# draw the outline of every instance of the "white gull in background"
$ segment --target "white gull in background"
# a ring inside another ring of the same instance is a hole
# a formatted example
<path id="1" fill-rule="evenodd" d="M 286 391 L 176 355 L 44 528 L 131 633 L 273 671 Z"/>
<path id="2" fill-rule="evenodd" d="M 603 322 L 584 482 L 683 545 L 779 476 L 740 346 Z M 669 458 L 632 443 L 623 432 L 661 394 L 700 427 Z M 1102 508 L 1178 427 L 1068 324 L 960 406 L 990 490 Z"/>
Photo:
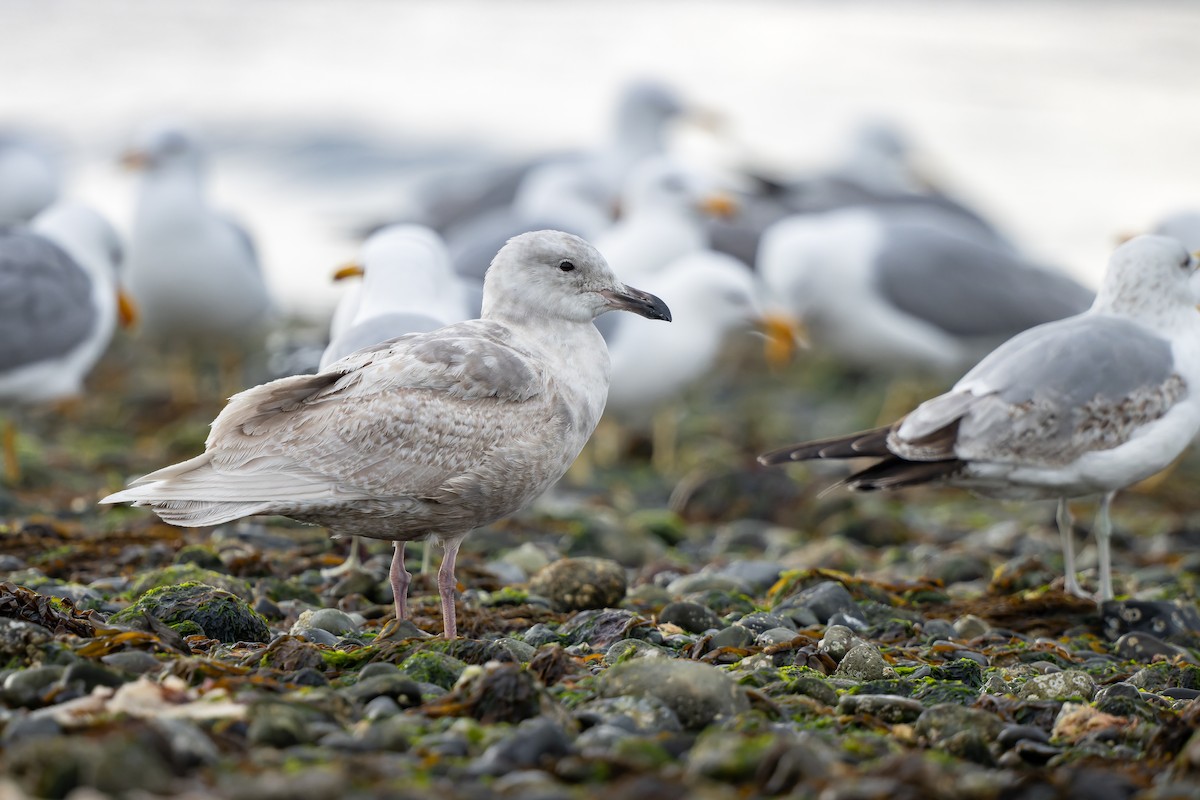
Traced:
<path id="1" fill-rule="evenodd" d="M 672 122 L 681 119 L 692 119 L 707 124 L 713 115 L 692 107 L 671 87 L 659 81 L 645 79 L 628 82 L 620 91 L 613 114 L 611 138 L 600 146 L 581 152 L 537 156 L 515 164 L 493 165 L 485 169 L 469 168 L 458 172 L 434 172 L 428 184 L 417 188 L 415 220 L 449 236 L 452 228 L 509 205 L 527 176 L 544 168 L 558 171 L 563 165 L 571 171 L 573 181 L 586 183 L 589 194 L 603 198 L 603 206 L 613 207 L 630 168 L 642 159 L 666 151 L 667 135 Z"/>
<path id="2" fill-rule="evenodd" d="M 144 131 L 124 158 L 126 164 L 142 170 L 126 268 L 129 287 L 143 315 L 143 332 L 154 338 L 202 343 L 206 348 L 216 340 L 235 343 L 261 332 L 272 305 L 253 244 L 246 231 L 210 206 L 205 195 L 205 156 L 192 134 L 171 125 L 154 125 Z"/>
<path id="3" fill-rule="evenodd" d="M 256 514 L 279 514 L 328 527 L 333 534 L 367 536 L 396 542 L 390 577 L 398 619 L 406 618 L 409 575 L 404 566 L 405 542 L 430 536 L 439 538 L 445 551 L 438 577 L 446 639 L 457 636 L 454 600 L 456 553 L 470 531 L 519 510 L 561 477 L 590 436 L 602 412 L 608 388 L 609 358 L 593 319 L 614 308 L 669 321 L 670 312 L 660 299 L 630 288 L 617 279 L 599 253 L 585 241 L 562 232 L 546 231 L 519 236 L 499 251 L 486 277 L 482 317 L 422 334 L 412 334 L 340 360 L 318 374 L 283 378 L 237 394 L 214 422 L 203 455 L 148 475 L 102 501 L 148 505 L 167 522 L 192 527 L 215 525 Z"/>
<path id="4" fill-rule="evenodd" d="M 619 264 L 624 273 L 634 276 L 647 276 L 662 269 L 677 258 L 693 252 L 707 250 L 709 241 L 704 222 L 706 216 L 731 214 L 735 211 L 731 196 L 716 190 L 715 182 L 689 166 L 669 157 L 662 156 L 642 160 L 631 173 L 621 195 L 621 219 L 593 240 L 595 245 L 610 263 Z"/>
<path id="5" fill-rule="evenodd" d="M 374 233 L 363 245 L 360 265 L 356 265 L 363 279 L 351 296 L 343 298 L 331 327 L 330 342 L 321 357 L 320 369 L 357 350 L 409 333 L 422 333 L 471 318 L 467 291 L 453 271 L 445 245 L 437 234 L 423 225 L 393 225 Z M 343 305 L 349 306 L 349 313 L 342 310 Z"/>
<path id="6" fill-rule="evenodd" d="M 58 166 L 45 148 L 27 137 L 0 132 L 0 227 L 26 223 L 58 198 L 60 179 Z"/>
<path id="7" fill-rule="evenodd" d="M 73 203 L 58 203 L 39 214 L 27 228 L 0 233 L 0 400 L 19 403 L 48 402 L 81 394 L 84 379 L 110 343 L 116 322 L 132 322 L 132 307 L 120 293 L 116 274 L 121 258 L 121 244 L 111 225 L 92 209 Z M 10 425 L 5 428 L 5 466 L 10 482 L 20 475 L 14 448 L 15 431 Z"/>
<path id="8" fill-rule="evenodd" d="M 1200 211 L 1190 210 L 1183 210 L 1168 215 L 1159 220 L 1151 232 L 1157 235 L 1169 236 L 1178 240 L 1190 251 L 1200 250 Z"/>
<path id="9" fill-rule="evenodd" d="M 714 372 L 719 355 L 731 336 L 741 332 L 759 331 L 789 349 L 795 345 L 795 329 L 779 316 L 766 313 L 762 304 L 762 288 L 750 268 L 730 255 L 701 250 L 676 259 L 664 269 L 647 277 L 645 284 L 654 294 L 671 300 L 674 323 L 663 327 L 635 317 L 622 317 L 609 337 L 612 370 L 606 415 L 639 432 L 653 431 L 653 458 L 660 468 L 669 469 L 672 465 L 675 441 L 672 404 L 678 402 L 689 388 Z M 602 460 L 614 460 L 615 453 L 608 452 Z"/>
<path id="10" fill-rule="evenodd" d="M 798 215 L 775 224 L 764 233 L 756 265 L 774 300 L 803 322 L 815 346 L 852 365 L 889 372 L 915 370 L 939 376 L 959 374 L 1004 340 L 1035 325 L 1079 313 L 1089 306 L 1094 294 L 1064 274 L 1032 264 L 1009 251 L 941 224 L 928 224 L 922 212 L 909 213 L 856 207 L 817 215 Z"/>
<path id="11" fill-rule="evenodd" d="M 1068 498 L 1102 493 L 1094 530 L 1099 554 L 1099 600 L 1113 598 L 1109 547 L 1111 502 L 1116 492 L 1164 469 L 1180 454 L 1200 428 L 1200 322 L 1195 259 L 1175 239 L 1142 235 L 1116 249 L 1093 305 L 1082 314 L 1035 327 L 1007 341 L 965 375 L 949 392 L 927 401 L 899 421 L 884 428 L 786 447 L 760 457 L 764 465 L 811 459 L 875 457 L 883 459 L 841 482 L 855 490 L 893 489 L 930 482 L 967 488 L 984 495 L 1017 499 L 1058 498 L 1067 591 L 1082 594 L 1076 579 Z"/>

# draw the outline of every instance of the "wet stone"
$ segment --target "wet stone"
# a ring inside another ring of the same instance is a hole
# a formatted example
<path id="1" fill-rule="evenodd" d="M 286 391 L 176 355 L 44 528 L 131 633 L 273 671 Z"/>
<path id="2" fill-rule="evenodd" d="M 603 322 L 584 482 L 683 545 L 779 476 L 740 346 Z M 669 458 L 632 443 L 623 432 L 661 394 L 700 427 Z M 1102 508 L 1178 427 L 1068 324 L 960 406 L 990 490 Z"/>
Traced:
<path id="1" fill-rule="evenodd" d="M 762 647 L 766 647 L 786 643 L 795 639 L 797 635 L 796 630 L 786 627 L 775 627 L 762 632 L 755 640 L 755 644 Z"/>
<path id="2" fill-rule="evenodd" d="M 253 705 L 250 710 L 247 737 L 250 743 L 279 748 L 285 748 L 313 740 L 307 725 L 307 715 L 297 707 L 279 702 L 269 702 Z"/>
<path id="3" fill-rule="evenodd" d="M 1168 642 L 1186 645 L 1194 645 L 1200 642 L 1200 612 L 1193 603 L 1185 601 L 1158 601 L 1114 600 L 1101 603 L 1101 618 L 1106 636 L 1112 641 L 1127 633 L 1144 633 Z"/>
<path id="4" fill-rule="evenodd" d="M 394 716 L 401 713 L 402 710 L 398 703 L 391 697 L 386 695 L 380 695 L 367 702 L 363 710 L 363 717 L 372 721 Z"/>
<path id="5" fill-rule="evenodd" d="M 833 614 L 827 621 L 829 625 L 836 625 L 848 628 L 856 632 L 862 633 L 867 631 L 870 627 L 868 620 L 857 609 L 853 611 L 839 611 Z"/>
<path id="6" fill-rule="evenodd" d="M 1020 688 L 1019 697 L 1025 700 L 1058 700 L 1079 697 L 1089 702 L 1097 691 L 1094 679 L 1083 671 L 1069 670 L 1063 672 L 1033 676 Z"/>
<path id="7" fill-rule="evenodd" d="M 558 636 L 550 641 L 564 640 L 569 645 L 587 644 L 594 650 L 604 649 L 620 639 L 631 638 L 648 638 L 653 629 L 644 618 L 632 612 L 621 609 L 585 610 L 568 619 L 558 631 Z M 535 644 L 527 633 L 525 641 L 530 644 Z"/>
<path id="8" fill-rule="evenodd" d="M 63 673 L 59 681 L 62 686 L 75 686 L 81 689 L 82 694 L 89 694 L 96 686 L 116 687 L 125 683 L 126 679 L 113 671 L 93 662 L 81 661 L 69 665 Z"/>
<path id="9" fill-rule="evenodd" d="M 426 650 L 411 655 L 400 664 L 400 671 L 415 681 L 430 683 L 447 689 L 454 685 L 466 667 L 465 663 L 447 654 Z"/>
<path id="10" fill-rule="evenodd" d="M 735 624 L 748 630 L 757 635 L 774 628 L 787 628 L 794 631 L 796 627 L 792 621 L 784 616 L 772 613 L 762 612 L 755 612 L 745 615 L 737 620 Z"/>
<path id="11" fill-rule="evenodd" d="M 699 662 L 659 659 L 642 659 L 614 666 L 602 676 L 601 684 L 604 696 L 649 695 L 655 696 L 673 710 L 684 727 L 691 730 L 698 730 L 718 719 L 730 717 L 749 709 L 749 703 L 745 693 L 729 676 L 713 667 Z"/>
<path id="12" fill-rule="evenodd" d="M 664 607 L 658 616 L 659 624 L 673 624 L 690 633 L 702 633 L 707 630 L 721 627 L 721 621 L 719 616 L 709 608 L 698 603 L 680 601 L 671 603 Z"/>
<path id="13" fill-rule="evenodd" d="M 618 562 L 607 559 L 585 557 L 563 559 L 551 563 L 536 573 L 529 582 L 529 590 L 550 600 L 554 607 L 562 611 L 573 611 L 610 608 L 617 606 L 625 596 L 627 586 L 624 568 Z"/>
<path id="14" fill-rule="evenodd" d="M 604 662 L 608 666 L 627 661 L 643 658 L 670 657 L 670 652 L 642 640 L 632 639 L 625 639 L 614 643 L 605 651 Z"/>
<path id="15" fill-rule="evenodd" d="M 191 769 L 196 767 L 213 765 L 219 760 L 220 752 L 214 743 L 196 723 L 186 719 L 156 718 L 149 722 L 162 738 L 167 747 L 172 765 L 179 769 Z"/>
<path id="16" fill-rule="evenodd" d="M 997 742 L 1004 748 L 1011 748 L 1019 742 L 1026 741 L 1049 743 L 1049 735 L 1042 729 L 1035 726 L 1010 724 L 1003 728 L 997 738 Z"/>
<path id="17" fill-rule="evenodd" d="M 736 560 L 714 571 L 714 574 L 730 578 L 746 586 L 750 594 L 757 595 L 765 594 L 768 589 L 778 580 L 781 573 L 781 569 L 778 562 L 765 560 Z"/>
<path id="18" fill-rule="evenodd" d="M 954 621 L 953 626 L 957 638 L 967 640 L 974 639 L 984 635 L 991 630 L 991 626 L 984 620 L 974 615 L 966 615 Z"/>
<path id="19" fill-rule="evenodd" d="M 613 726 L 635 734 L 673 733 L 682 731 L 682 726 L 677 715 L 668 705 L 654 695 L 637 696 L 624 695 L 613 697 L 603 697 L 588 702 L 577 709 L 575 715 L 581 723 L 592 725 L 601 724 Z"/>
<path id="20" fill-rule="evenodd" d="M 157 672 L 163 668 L 164 664 L 152 654 L 144 651 L 137 651 L 129 650 L 109 654 L 102 657 L 101 661 L 114 669 L 133 674 L 148 674 Z"/>
<path id="21" fill-rule="evenodd" d="M 302 612 L 290 631 L 294 636 L 312 630 L 323 630 L 338 636 L 356 633 L 360 630 L 361 626 L 352 616 L 340 610 L 332 608 L 324 608 Z"/>
<path id="22" fill-rule="evenodd" d="M 404 707 L 413 707 L 421 704 L 421 693 L 417 682 L 395 670 L 392 674 L 384 674 L 372 675 L 352 685 L 338 690 L 339 694 L 355 702 L 365 704 L 378 697 L 383 696 L 389 697 Z"/>
<path id="23" fill-rule="evenodd" d="M 933 706 L 924 710 L 918 719 L 915 727 L 917 734 L 926 738 L 933 743 L 941 742 L 966 731 L 978 731 L 987 742 L 996 739 L 1005 724 L 996 716 L 984 711 L 947 703 Z"/>
<path id="24" fill-rule="evenodd" d="M 1127 660 L 1148 662 L 1153 660 L 1155 656 L 1162 656 L 1168 660 L 1180 656 L 1188 660 L 1192 659 L 1191 653 L 1186 649 L 1177 645 L 1171 644 L 1151 634 L 1142 632 L 1130 632 L 1122 635 L 1118 638 L 1113 647 L 1114 652 L 1120 659 Z"/>
<path id="25" fill-rule="evenodd" d="M 60 736 L 63 732 L 63 728 L 53 717 L 40 715 L 36 716 L 23 715 L 13 720 L 4 727 L 3 734 L 0 738 L 0 743 L 8 745 L 33 739 Z"/>
<path id="26" fill-rule="evenodd" d="M 837 705 L 838 713 L 843 714 L 865 713 L 869 714 L 889 723 L 911 722 L 921 716 L 925 708 L 920 701 L 905 697 L 894 695 L 849 694 L 841 697 Z"/>
<path id="27" fill-rule="evenodd" d="M 815 676 L 802 674 L 793 677 L 785 678 L 784 683 L 789 693 L 810 697 L 828 706 L 834 706 L 840 701 L 835 689 L 827 682 Z"/>
<path id="28" fill-rule="evenodd" d="M 487 749 L 469 768 L 471 773 L 478 775 L 506 775 L 517 770 L 549 767 L 556 761 L 573 752 L 571 740 L 563 729 L 554 721 L 544 718 L 536 718 L 521 722 L 511 734 Z"/>
<path id="29" fill-rule="evenodd" d="M 713 635 L 709 642 L 710 648 L 715 649 L 725 647 L 744 648 L 750 646 L 754 641 L 754 633 L 741 626 L 736 624 L 718 631 Z"/>
<path id="30" fill-rule="evenodd" d="M 827 654 L 836 662 L 840 662 L 851 648 L 863 642 L 850 629 L 844 626 L 829 626 L 818 645 L 819 651 Z"/>
<path id="31" fill-rule="evenodd" d="M 719 781 L 738 782 L 748 780 L 754 776 L 767 751 L 775 742 L 771 735 L 747 736 L 722 730 L 710 729 L 700 735 L 686 757 L 686 770 L 691 775 L 700 776 Z"/>
<path id="32" fill-rule="evenodd" d="M 10 706 L 19 707 L 37 707 L 42 705 L 42 697 L 52 684 L 58 681 L 65 671 L 64 667 L 56 665 L 33 667 L 12 673 L 4 681 L 2 692 L 5 703 Z"/>
<path id="33" fill-rule="evenodd" d="M 726 575 L 702 572 L 683 576 L 675 579 L 666 587 L 668 592 L 674 596 L 688 595 L 703 592 L 719 592 L 739 594 L 750 594 L 750 588 L 742 581 Z"/>
<path id="34" fill-rule="evenodd" d="M 853 598 L 843 584 L 833 581 L 825 581 L 807 588 L 785 599 L 777 606 L 776 611 L 782 608 L 801 607 L 810 609 L 820 623 L 827 623 L 832 616 L 839 612 L 854 613 L 857 607 Z"/>
<path id="35" fill-rule="evenodd" d="M 839 663 L 834 676 L 862 681 L 878 680 L 894 676 L 894 672 L 878 650 L 873 645 L 862 643 L 851 648 Z"/>

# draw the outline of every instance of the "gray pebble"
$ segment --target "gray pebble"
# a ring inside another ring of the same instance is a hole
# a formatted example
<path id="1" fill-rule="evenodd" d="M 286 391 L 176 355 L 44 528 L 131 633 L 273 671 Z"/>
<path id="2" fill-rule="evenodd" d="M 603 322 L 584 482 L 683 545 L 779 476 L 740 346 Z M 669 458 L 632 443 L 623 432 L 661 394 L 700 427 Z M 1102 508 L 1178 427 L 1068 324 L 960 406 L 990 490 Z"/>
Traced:
<path id="1" fill-rule="evenodd" d="M 922 623 L 921 630 L 922 638 L 927 641 L 942 639 L 950 639 L 955 637 L 957 633 L 952 623 L 948 620 L 940 619 L 931 619 Z"/>
<path id="2" fill-rule="evenodd" d="M 41 715 L 33 716 L 22 714 L 7 724 L 4 728 L 0 741 L 7 745 L 19 743 L 38 738 L 45 738 L 58 736 L 63 733 L 63 728 L 56 720 L 49 716 Z"/>
<path id="3" fill-rule="evenodd" d="M 831 616 L 839 612 L 853 612 L 857 607 L 853 598 L 845 587 L 841 583 L 833 581 L 825 581 L 805 589 L 785 599 L 779 607 L 804 607 L 813 612 L 819 622 L 827 624 Z"/>
<path id="4" fill-rule="evenodd" d="M 134 674 L 146 674 L 158 672 L 165 665 L 152 654 L 145 651 L 135 650 L 128 650 L 105 655 L 99 660 L 115 669 Z"/>
<path id="5" fill-rule="evenodd" d="M 381 695 L 371 699 L 365 705 L 363 714 L 366 719 L 373 721 L 401 714 L 402 710 L 397 702 L 391 697 L 385 695 Z"/>
<path id="6" fill-rule="evenodd" d="M 304 611 L 293 625 L 290 632 L 294 635 L 302 634 L 310 630 L 322 630 L 338 636 L 356 633 L 360 630 L 360 624 L 348 614 L 338 609 L 332 608 L 322 608 L 315 610 Z"/>
<path id="7" fill-rule="evenodd" d="M 748 587 L 750 595 L 760 595 L 766 592 L 778 580 L 782 570 L 778 562 L 766 560 L 736 560 L 714 571 L 715 574 L 730 578 Z"/>
<path id="8" fill-rule="evenodd" d="M 375 675 L 360 680 L 355 684 L 339 689 L 338 693 L 352 701 L 365 704 L 379 696 L 387 696 L 410 708 L 421 704 L 421 693 L 417 683 L 395 669 L 390 675 Z"/>
<path id="9" fill-rule="evenodd" d="M 844 656 L 840 662 L 834 676 L 862 681 L 878 680 L 895 676 L 894 672 L 877 649 L 872 644 L 862 643 L 851 648 Z"/>
<path id="10" fill-rule="evenodd" d="M 1049 743 L 1049 734 L 1041 728 L 1030 725 L 1009 724 L 1005 726 L 997 737 L 997 741 L 1003 748 L 1008 749 L 1022 741 L 1031 741 L 1043 743 Z"/>
<path id="11" fill-rule="evenodd" d="M 622 727 L 606 723 L 600 723 L 582 732 L 575 741 L 576 748 L 586 757 L 590 755 L 600 757 L 610 754 L 614 746 L 623 739 L 631 738 L 634 734 Z"/>
<path id="12" fill-rule="evenodd" d="M 731 717 L 749 709 L 749 703 L 745 691 L 725 673 L 701 662 L 661 659 L 640 659 L 614 666 L 603 675 L 601 681 L 602 694 L 609 697 L 631 695 L 653 695 L 674 711 L 682 725 L 687 729 L 698 730 L 719 719 Z"/>
<path id="13" fill-rule="evenodd" d="M 755 641 L 756 645 L 763 647 L 780 644 L 792 641 L 797 635 L 795 630 L 787 627 L 775 627 L 767 630 L 758 635 Z"/>
<path id="14" fill-rule="evenodd" d="M 985 621 L 977 616 L 968 614 L 961 617 L 954 622 L 953 626 L 958 638 L 968 640 L 982 636 L 991 630 L 991 626 Z"/>
<path id="15" fill-rule="evenodd" d="M 662 701 L 653 695 L 639 696 L 604 697 L 585 703 L 575 710 L 575 716 L 586 724 L 611 725 L 635 734 L 656 735 L 662 733 L 676 733 L 682 731 L 682 726 L 676 713 Z"/>
<path id="16" fill-rule="evenodd" d="M 836 625 L 828 628 L 818 645 L 818 650 L 829 655 L 836 662 L 840 662 L 852 647 L 863 642 L 850 629 L 844 626 Z"/>
<path id="17" fill-rule="evenodd" d="M 721 619 L 716 613 L 707 607 L 698 603 L 682 601 L 670 603 L 662 609 L 658 616 L 659 624 L 674 624 L 686 631 L 693 633 L 702 633 L 708 630 L 721 627 Z"/>
<path id="18" fill-rule="evenodd" d="M 760 634 L 767 630 L 781 627 L 796 630 L 795 623 L 785 616 L 764 612 L 753 612 L 738 619 L 735 624 L 748 630 L 755 634 Z"/>
<path id="19" fill-rule="evenodd" d="M 869 714 L 889 723 L 911 722 L 921 716 L 925 708 L 920 701 L 900 696 L 882 694 L 876 695 L 868 694 L 848 695 L 841 696 L 837 706 L 838 712 L 844 714 L 862 713 Z"/>
<path id="20" fill-rule="evenodd" d="M 735 579 L 729 576 L 712 573 L 702 572 L 679 577 L 669 583 L 666 590 L 673 596 L 678 596 L 701 592 L 717 591 L 744 594 L 751 594 L 751 590 L 743 581 Z"/>
<path id="21" fill-rule="evenodd" d="M 993 741 L 998 737 L 1004 725 L 1000 718 L 982 710 L 972 709 L 952 703 L 943 703 L 925 709 L 917 720 L 915 732 L 934 743 L 943 741 L 963 732 L 978 731 L 986 741 Z"/>
<path id="22" fill-rule="evenodd" d="M 362 667 L 357 676 L 359 682 L 378 676 L 391 677 L 395 676 L 399 674 L 399 668 L 394 664 L 380 661 L 370 663 Z"/>
<path id="23" fill-rule="evenodd" d="M 1031 678 L 1020 688 L 1019 697 L 1025 700 L 1059 700 L 1080 697 L 1086 701 L 1090 701 L 1097 691 L 1094 679 L 1086 673 L 1078 670 L 1069 670 L 1052 674 L 1038 675 Z"/>
<path id="24" fill-rule="evenodd" d="M 538 768 L 549 765 L 574 751 L 572 743 L 564 730 L 555 722 L 547 718 L 538 717 L 521 722 L 513 732 L 488 748 L 468 769 L 472 774 L 497 776 L 509 774 L 516 770 Z"/>
<path id="25" fill-rule="evenodd" d="M 172 764 L 178 768 L 187 769 L 216 764 L 220 757 L 219 748 L 198 725 L 190 720 L 165 717 L 154 717 L 148 722 L 163 738 L 169 750 Z"/>
<path id="26" fill-rule="evenodd" d="M 618 562 L 608 559 L 584 557 L 561 559 L 551 563 L 536 573 L 529 581 L 529 591 L 548 598 L 555 608 L 562 611 L 575 611 L 616 607 L 625 596 L 627 588 L 625 570 Z"/>
<path id="27" fill-rule="evenodd" d="M 724 647 L 744 648 L 750 646 L 754 641 L 754 634 L 747 629 L 736 624 L 719 631 L 713 635 L 709 642 L 710 649 L 716 649 Z"/>
<path id="28" fill-rule="evenodd" d="M 1122 635 L 1114 644 L 1114 653 L 1123 660 L 1132 660 L 1146 662 L 1152 661 L 1156 655 L 1160 655 L 1169 660 L 1177 656 L 1181 656 L 1188 660 L 1192 660 L 1192 656 L 1187 649 L 1164 641 L 1149 633 L 1137 632 L 1130 632 Z"/>
<path id="29" fill-rule="evenodd" d="M 65 670 L 64 666 L 50 665 L 49 666 L 33 667 L 11 673 L 5 680 L 3 686 L 3 696 L 8 705 L 20 707 L 33 707 L 40 706 L 43 693 L 53 684 L 60 679 Z"/>

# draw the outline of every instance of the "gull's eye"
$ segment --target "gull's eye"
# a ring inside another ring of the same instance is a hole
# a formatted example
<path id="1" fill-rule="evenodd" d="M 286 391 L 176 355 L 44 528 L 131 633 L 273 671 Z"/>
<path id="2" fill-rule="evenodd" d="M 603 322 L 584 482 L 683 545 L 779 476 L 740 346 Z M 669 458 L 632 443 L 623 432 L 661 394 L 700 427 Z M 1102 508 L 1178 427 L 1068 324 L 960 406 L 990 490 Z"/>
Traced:
<path id="1" fill-rule="evenodd" d="M 1185 255 L 1181 263 L 1180 262 L 1180 267 L 1185 270 L 1191 269 L 1193 260 L 1191 253 Z"/>
<path id="2" fill-rule="evenodd" d="M 575 266 L 570 260 L 564 260 L 559 263 L 558 267 L 561 271 L 565 272 L 569 272 L 575 270 Z"/>

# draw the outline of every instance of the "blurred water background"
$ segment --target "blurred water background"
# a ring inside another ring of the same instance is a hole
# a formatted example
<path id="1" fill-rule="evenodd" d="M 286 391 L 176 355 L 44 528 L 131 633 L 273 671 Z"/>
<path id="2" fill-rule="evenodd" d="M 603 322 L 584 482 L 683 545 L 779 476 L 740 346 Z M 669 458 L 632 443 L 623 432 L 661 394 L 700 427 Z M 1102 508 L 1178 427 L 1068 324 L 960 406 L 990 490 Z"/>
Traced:
<path id="1" fill-rule="evenodd" d="M 851 2 L 624 2 L 301 0 L 1 0 L 0 125 L 44 137 L 62 158 L 68 195 L 92 202 L 128 231 L 135 183 L 115 162 L 137 125 L 168 116 L 198 129 L 214 149 L 214 197 L 254 230 L 273 289 L 286 309 L 315 316 L 328 313 L 338 296 L 328 279 L 332 267 L 352 256 L 362 227 L 403 214 L 414 178 L 451 164 L 592 145 L 607 135 L 611 105 L 625 80 L 658 77 L 727 119 L 725 137 L 681 130 L 677 146 L 710 163 L 800 170 L 829 160 L 853 126 L 867 118 L 889 118 L 909 133 L 933 171 L 952 191 L 979 207 L 1035 256 L 1064 266 L 1094 286 L 1118 234 L 1142 228 L 1169 211 L 1200 202 L 1199 2 L 954 2 L 859 0 Z"/>

